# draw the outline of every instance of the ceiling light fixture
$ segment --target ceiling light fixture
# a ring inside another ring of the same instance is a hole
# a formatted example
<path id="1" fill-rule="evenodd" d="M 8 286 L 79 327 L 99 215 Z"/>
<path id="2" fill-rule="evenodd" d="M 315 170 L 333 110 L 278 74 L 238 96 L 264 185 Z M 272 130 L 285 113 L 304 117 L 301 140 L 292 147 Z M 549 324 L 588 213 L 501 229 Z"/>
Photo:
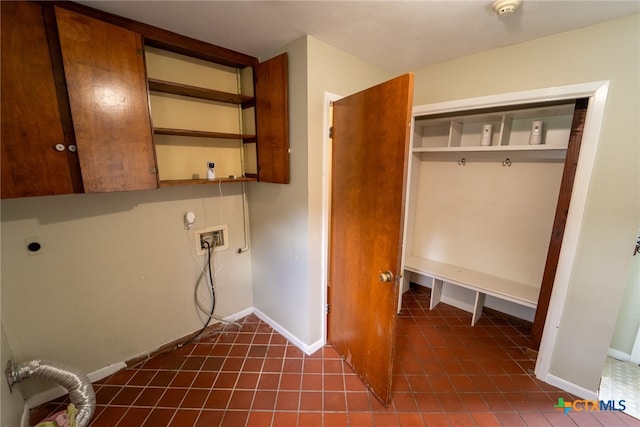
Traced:
<path id="1" fill-rule="evenodd" d="M 511 14 L 521 6 L 523 0 L 494 0 L 492 4 L 493 9 L 497 14 L 502 15 Z"/>

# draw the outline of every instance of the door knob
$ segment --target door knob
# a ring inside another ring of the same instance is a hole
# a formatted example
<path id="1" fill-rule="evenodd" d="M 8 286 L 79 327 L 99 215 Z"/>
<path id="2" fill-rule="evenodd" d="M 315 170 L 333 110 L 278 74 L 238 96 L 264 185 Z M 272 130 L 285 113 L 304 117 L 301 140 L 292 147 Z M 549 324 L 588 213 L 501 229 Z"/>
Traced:
<path id="1" fill-rule="evenodd" d="M 393 273 L 387 270 L 388 271 L 383 272 L 379 274 L 379 278 L 380 282 L 392 282 L 394 278 L 394 277 Z"/>

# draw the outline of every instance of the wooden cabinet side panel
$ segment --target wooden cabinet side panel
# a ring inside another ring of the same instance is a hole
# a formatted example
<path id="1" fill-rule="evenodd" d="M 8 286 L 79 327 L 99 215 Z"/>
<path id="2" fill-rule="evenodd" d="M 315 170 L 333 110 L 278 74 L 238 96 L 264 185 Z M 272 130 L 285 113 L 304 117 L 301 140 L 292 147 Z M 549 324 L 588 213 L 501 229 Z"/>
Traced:
<path id="1" fill-rule="evenodd" d="M 61 152 L 55 149 L 56 144 L 66 145 L 62 126 L 52 63 L 50 57 L 43 11 L 41 5 L 25 2 L 1 2 L 1 65 L 1 132 L 2 136 L 1 151 L 1 186 L 2 198 L 63 194 L 72 193 L 73 187 L 66 150 Z"/>
<path id="2" fill-rule="evenodd" d="M 158 188 L 155 156 L 153 146 L 147 87 L 141 35 L 131 31 L 64 9 L 56 8 L 56 17 L 74 127 L 84 184 L 85 192 L 101 192 Z"/>
<path id="3" fill-rule="evenodd" d="M 289 183 L 290 177 L 288 121 L 288 76 L 287 57 L 286 53 L 259 64 L 255 69 L 255 88 L 256 110 L 257 144 L 258 180 L 262 182 L 281 183 Z"/>

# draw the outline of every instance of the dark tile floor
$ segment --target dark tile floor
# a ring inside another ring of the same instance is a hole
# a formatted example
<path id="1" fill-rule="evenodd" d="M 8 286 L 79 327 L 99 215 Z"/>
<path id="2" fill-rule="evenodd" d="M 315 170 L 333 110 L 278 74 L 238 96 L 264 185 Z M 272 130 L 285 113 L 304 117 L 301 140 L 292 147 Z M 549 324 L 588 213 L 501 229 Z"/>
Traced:
<path id="1" fill-rule="evenodd" d="M 577 398 L 537 380 L 531 373 L 535 362 L 522 351 L 527 342 L 528 328 L 485 315 L 475 327 L 470 326 L 470 314 L 443 304 L 430 312 L 427 293 L 412 289 L 405 297 L 399 321 L 393 383 L 392 405 L 385 409 L 367 390 L 350 368 L 329 345 L 310 356 L 306 355 L 254 315 L 243 318 L 241 327 L 227 326 L 220 332 L 177 350 L 156 356 L 136 366 L 121 371 L 95 384 L 97 407 L 90 426 L 190 426 L 275 427 L 298 426 L 311 427 L 370 426 L 383 427 L 406 426 L 640 426 L 640 421 L 618 412 L 585 412 L 571 411 L 566 415 L 554 406 L 560 398 L 570 401 Z M 68 401 L 62 398 L 31 411 L 32 425 L 49 414 L 64 408 Z"/>

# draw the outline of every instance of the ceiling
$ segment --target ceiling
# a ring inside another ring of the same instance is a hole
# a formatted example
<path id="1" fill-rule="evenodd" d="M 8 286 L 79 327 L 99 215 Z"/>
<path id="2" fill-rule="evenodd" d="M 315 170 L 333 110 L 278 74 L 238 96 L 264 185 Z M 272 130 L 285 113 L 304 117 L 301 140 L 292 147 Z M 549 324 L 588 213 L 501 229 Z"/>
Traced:
<path id="1" fill-rule="evenodd" d="M 615 1 L 611 0 L 525 0 L 521 8 L 510 15 L 496 15 L 491 6 L 491 0 L 407 1 L 190 1 L 110 1 L 98 0 L 78 2 L 89 6 L 169 30 L 260 58 L 306 34 L 310 35 L 391 73 L 401 73 L 457 57 L 571 30 L 640 12 L 640 0 Z"/>

